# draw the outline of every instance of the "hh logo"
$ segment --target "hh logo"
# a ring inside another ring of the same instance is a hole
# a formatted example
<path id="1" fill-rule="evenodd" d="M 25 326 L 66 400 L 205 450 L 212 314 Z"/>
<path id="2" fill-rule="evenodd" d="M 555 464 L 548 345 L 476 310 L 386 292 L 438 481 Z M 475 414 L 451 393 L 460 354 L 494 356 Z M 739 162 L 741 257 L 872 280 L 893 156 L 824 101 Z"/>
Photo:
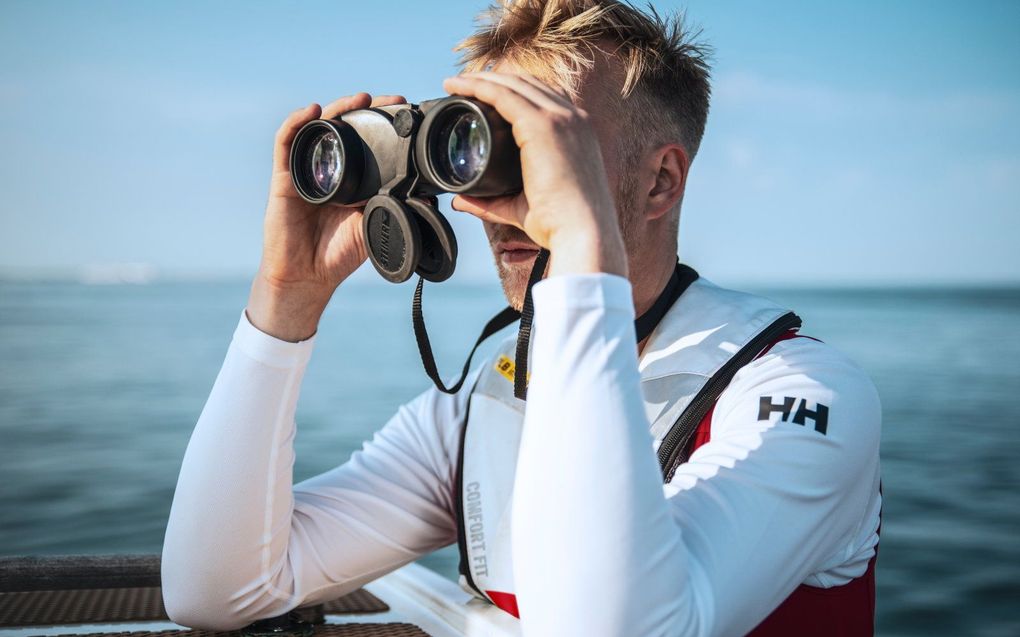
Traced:
<path id="1" fill-rule="evenodd" d="M 792 412 L 792 422 L 799 425 L 805 425 L 808 419 L 813 420 L 815 432 L 826 434 L 829 408 L 819 402 L 814 410 L 808 409 L 806 400 L 792 397 L 782 397 L 781 402 L 775 403 L 772 396 L 760 396 L 758 421 L 769 420 L 772 412 L 782 412 L 781 420 L 785 422 L 790 421 Z M 796 404 L 796 411 L 793 410 Z"/>

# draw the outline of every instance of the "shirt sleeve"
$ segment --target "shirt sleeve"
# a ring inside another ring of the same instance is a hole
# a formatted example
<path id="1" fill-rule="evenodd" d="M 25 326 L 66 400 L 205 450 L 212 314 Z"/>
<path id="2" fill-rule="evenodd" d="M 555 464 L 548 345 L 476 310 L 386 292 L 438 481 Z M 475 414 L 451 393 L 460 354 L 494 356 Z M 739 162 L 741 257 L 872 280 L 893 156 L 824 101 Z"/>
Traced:
<path id="1" fill-rule="evenodd" d="M 217 630 L 235 629 L 260 618 L 281 614 L 298 606 L 333 599 L 456 539 L 452 486 L 463 398 L 430 390 L 399 409 L 392 419 L 343 465 L 297 485 L 292 484 L 294 417 L 302 377 L 314 342 L 285 343 L 260 332 L 242 317 L 210 396 L 193 433 L 184 458 L 168 522 L 162 558 L 163 595 L 169 616 L 179 624 Z"/>
<path id="2" fill-rule="evenodd" d="M 739 372 L 716 406 L 711 441 L 699 449 L 664 489 L 643 404 L 637 363 L 630 284 L 610 274 L 555 277 L 536 285 L 533 365 L 515 487 L 513 529 L 514 576 L 524 634 L 649 635 L 737 635 L 751 630 L 801 582 L 835 558 L 846 560 L 849 542 L 859 531 L 877 483 L 880 410 L 873 386 L 859 369 L 820 344 L 787 341 Z M 761 396 L 804 398 L 813 410 L 820 401 L 829 409 L 826 433 L 773 415 L 760 421 Z"/>

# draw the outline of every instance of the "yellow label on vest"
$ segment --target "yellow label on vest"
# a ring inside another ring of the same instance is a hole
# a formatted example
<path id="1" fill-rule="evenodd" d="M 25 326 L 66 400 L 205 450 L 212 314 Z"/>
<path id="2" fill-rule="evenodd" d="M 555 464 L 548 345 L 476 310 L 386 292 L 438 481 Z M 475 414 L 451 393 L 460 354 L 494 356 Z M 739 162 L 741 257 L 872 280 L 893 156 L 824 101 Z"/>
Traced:
<path id="1" fill-rule="evenodd" d="M 513 384 L 515 377 L 515 362 L 504 355 L 500 355 L 495 365 L 495 369 L 509 381 Z M 530 372 L 528 372 L 526 381 L 530 381 Z"/>

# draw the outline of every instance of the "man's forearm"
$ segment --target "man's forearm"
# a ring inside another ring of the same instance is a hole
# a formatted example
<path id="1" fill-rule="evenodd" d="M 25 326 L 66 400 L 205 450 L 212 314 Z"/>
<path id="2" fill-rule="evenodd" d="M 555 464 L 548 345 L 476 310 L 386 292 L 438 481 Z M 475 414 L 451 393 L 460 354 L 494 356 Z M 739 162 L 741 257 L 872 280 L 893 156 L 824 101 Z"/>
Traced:
<path id="1" fill-rule="evenodd" d="M 311 349 L 311 341 L 300 345 L 284 344 L 256 331 L 242 321 L 207 403 L 196 426 L 184 458 L 167 528 L 163 557 L 163 588 L 169 613 L 178 623 L 214 628 L 234 628 L 290 602 L 285 594 L 272 594 L 270 572 L 287 549 L 292 505 L 293 422 L 300 383 Z"/>
<path id="2" fill-rule="evenodd" d="M 670 518 L 648 429 L 638 374 L 630 285 L 625 279 L 606 275 L 554 277 L 535 286 L 535 321 L 534 362 L 517 471 L 513 508 L 514 575 L 525 634 L 646 635 L 684 628 L 677 611 L 692 604 L 690 589 L 683 584 L 688 570 L 677 527 Z"/>
<path id="3" fill-rule="evenodd" d="M 187 626 L 225 630 L 238 628 L 256 619 L 278 615 L 300 604 L 333 600 L 371 580 L 455 539 L 451 482 L 466 395 L 448 396 L 432 389 L 405 405 L 343 465 L 292 486 L 294 418 L 300 383 L 313 343 L 286 343 L 262 333 L 242 318 L 222 369 L 193 434 L 181 470 L 164 544 L 163 593 L 170 618 Z"/>

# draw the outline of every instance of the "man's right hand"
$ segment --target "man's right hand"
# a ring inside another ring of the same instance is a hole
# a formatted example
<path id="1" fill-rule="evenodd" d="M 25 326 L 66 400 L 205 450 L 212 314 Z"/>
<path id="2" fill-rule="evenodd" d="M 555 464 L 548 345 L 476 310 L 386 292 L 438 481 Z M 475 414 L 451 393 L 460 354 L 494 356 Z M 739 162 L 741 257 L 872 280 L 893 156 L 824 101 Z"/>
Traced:
<path id="1" fill-rule="evenodd" d="M 336 288 L 367 259 L 361 227 L 363 207 L 329 204 L 313 205 L 301 199 L 293 184 L 289 164 L 291 145 L 298 130 L 306 123 L 318 118 L 331 119 L 351 110 L 405 103 L 401 96 L 381 96 L 374 99 L 365 92 L 335 100 L 323 109 L 316 103 L 291 113 L 276 133 L 270 191 L 264 224 L 263 255 L 259 270 L 253 283 L 246 312 L 249 320 L 256 328 L 278 339 L 295 342 L 309 338 L 315 333 L 322 313 Z"/>

